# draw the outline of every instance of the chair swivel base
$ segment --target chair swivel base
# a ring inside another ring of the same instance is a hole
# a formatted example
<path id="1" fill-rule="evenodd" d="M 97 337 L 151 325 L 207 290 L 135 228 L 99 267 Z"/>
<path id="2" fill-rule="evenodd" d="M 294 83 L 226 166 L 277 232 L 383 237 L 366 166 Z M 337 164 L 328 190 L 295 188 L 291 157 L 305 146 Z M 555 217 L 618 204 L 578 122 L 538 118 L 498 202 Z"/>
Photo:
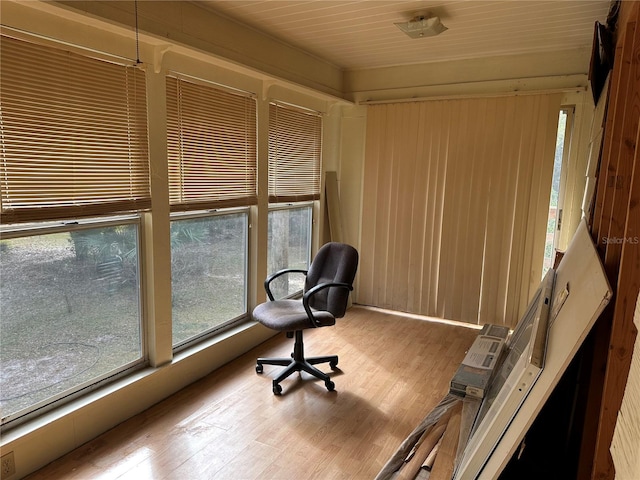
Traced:
<path id="1" fill-rule="evenodd" d="M 282 393 L 282 389 L 280 382 L 295 372 L 305 371 L 315 377 L 324 381 L 326 388 L 330 391 L 334 391 L 335 385 L 328 375 L 317 369 L 314 365 L 328 362 L 332 369 L 336 368 L 338 361 L 337 355 L 304 358 L 302 336 L 302 331 L 296 331 L 296 340 L 294 346 L 294 350 L 290 358 L 258 358 L 256 364 L 256 373 L 260 374 L 263 373 L 263 364 L 271 365 L 286 366 L 273 381 L 273 392 L 276 396 Z"/>

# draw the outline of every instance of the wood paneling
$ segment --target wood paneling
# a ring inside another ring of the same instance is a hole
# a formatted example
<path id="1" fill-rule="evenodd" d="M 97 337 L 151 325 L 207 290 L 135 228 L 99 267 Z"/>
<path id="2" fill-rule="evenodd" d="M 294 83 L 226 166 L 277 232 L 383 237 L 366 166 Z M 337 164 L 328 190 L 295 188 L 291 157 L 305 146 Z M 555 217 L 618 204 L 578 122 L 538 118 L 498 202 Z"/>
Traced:
<path id="1" fill-rule="evenodd" d="M 452 408 L 451 417 L 436 456 L 432 471 L 429 480 L 450 480 L 453 475 L 460 434 L 461 418 L 463 406 L 461 402 Z"/>
<path id="2" fill-rule="evenodd" d="M 599 385 L 597 371 L 591 382 L 591 396 L 602 399 L 597 414 L 597 435 L 595 441 L 595 454 L 590 448 L 589 437 L 583 442 L 581 467 L 592 465 L 591 479 L 613 479 L 615 472 L 609 449 L 628 376 L 637 330 L 633 324 L 633 311 L 640 286 L 640 167 L 638 145 L 640 138 L 640 10 L 638 2 L 621 2 L 615 63 L 611 78 L 612 86 L 606 123 L 592 231 L 600 252 L 615 295 L 613 305 L 599 322 L 598 331 L 601 337 L 607 336 L 609 340 L 596 345 L 593 364 L 597 368 L 603 358 L 606 362 L 603 386 Z"/>
<path id="3" fill-rule="evenodd" d="M 457 58 L 485 57 L 489 55 L 516 55 L 533 51 L 553 52 L 558 50 L 586 48 L 590 46 L 594 19 L 604 20 L 609 2 L 604 0 L 563 2 L 551 1 L 486 2 L 446 1 L 427 5 L 412 0 L 376 1 L 348 1 L 268 0 L 264 1 L 244 0 L 206 0 L 197 3 L 300 48 L 343 68 L 357 69 L 393 65 L 440 61 Z M 442 21 L 449 29 L 440 36 L 414 40 L 404 35 L 393 23 L 407 21 L 418 13 L 426 14 L 427 10 L 443 17 Z"/>
<path id="4" fill-rule="evenodd" d="M 638 453 L 640 449 L 640 342 L 636 341 L 627 383 L 621 409 L 616 422 L 616 426 L 612 443 L 610 450 L 613 458 L 616 474 L 619 479 L 629 479 L 640 478 L 640 457 Z M 638 297 L 634 318 L 634 322 L 636 329 L 640 328 L 640 297 Z"/>

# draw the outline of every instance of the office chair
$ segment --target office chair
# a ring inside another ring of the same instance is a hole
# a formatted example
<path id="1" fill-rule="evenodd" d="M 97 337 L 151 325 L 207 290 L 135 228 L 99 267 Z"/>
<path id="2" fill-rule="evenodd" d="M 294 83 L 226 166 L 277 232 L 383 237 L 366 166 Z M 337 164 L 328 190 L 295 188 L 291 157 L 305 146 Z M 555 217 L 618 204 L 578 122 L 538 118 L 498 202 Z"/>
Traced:
<path id="1" fill-rule="evenodd" d="M 308 270 L 287 269 L 276 272 L 265 280 L 264 285 L 269 301 L 258 305 L 253 311 L 253 318 L 260 323 L 274 330 L 287 332 L 288 337 L 295 335 L 294 349 L 290 358 L 257 358 L 256 373 L 263 373 L 263 364 L 286 366 L 273 381 L 273 393 L 279 395 L 283 391 L 280 382 L 295 372 L 304 371 L 324 381 L 327 389 L 333 392 L 335 385 L 328 376 L 313 365 L 328 362 L 332 370 L 338 365 L 338 355 L 304 358 L 303 330 L 334 325 L 336 319 L 344 316 L 358 263 L 358 253 L 356 249 L 346 244 L 331 242 L 322 246 L 317 253 Z M 274 300 L 270 287 L 270 282 L 286 273 L 297 273 L 306 275 L 304 284 L 302 301 L 294 299 Z"/>

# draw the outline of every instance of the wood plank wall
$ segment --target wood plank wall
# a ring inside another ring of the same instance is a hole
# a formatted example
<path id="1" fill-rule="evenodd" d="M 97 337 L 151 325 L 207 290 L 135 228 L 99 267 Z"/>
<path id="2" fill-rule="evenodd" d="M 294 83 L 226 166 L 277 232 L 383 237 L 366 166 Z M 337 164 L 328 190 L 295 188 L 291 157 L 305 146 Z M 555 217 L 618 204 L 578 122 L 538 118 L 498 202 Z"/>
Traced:
<path id="1" fill-rule="evenodd" d="M 612 458 L 609 451 L 628 376 L 637 330 L 633 323 L 633 313 L 640 285 L 640 168 L 638 143 L 640 139 L 640 2 L 620 2 L 614 65 L 610 78 L 610 90 L 603 145 L 591 230 L 615 295 L 596 326 L 593 359 L 585 428 L 580 457 L 579 478 L 614 479 L 615 473 Z M 597 419 L 597 424 L 589 425 L 590 419 Z"/>
<path id="2" fill-rule="evenodd" d="M 617 479 L 629 479 L 640 478 L 640 457 L 638 453 L 640 449 L 640 406 L 640 342 L 636 341 L 627 384 L 620 412 L 616 424 L 611 450 Z M 640 298 L 639 296 L 634 316 L 634 322 L 636 329 L 640 328 Z"/>

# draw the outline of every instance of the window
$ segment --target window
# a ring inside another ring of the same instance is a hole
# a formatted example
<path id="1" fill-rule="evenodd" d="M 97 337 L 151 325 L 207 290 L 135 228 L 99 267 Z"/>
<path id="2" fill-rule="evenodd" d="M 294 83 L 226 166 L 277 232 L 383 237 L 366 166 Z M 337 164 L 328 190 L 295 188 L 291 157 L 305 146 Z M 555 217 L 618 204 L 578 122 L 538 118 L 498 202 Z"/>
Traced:
<path id="1" fill-rule="evenodd" d="M 312 207 L 309 203 L 305 205 L 289 206 L 270 209 L 268 217 L 268 272 L 273 273 L 286 268 L 307 269 L 310 263 L 312 223 Z M 274 280 L 271 285 L 272 292 L 275 298 L 283 298 L 293 295 L 302 290 L 304 283 L 304 276 L 299 274 L 286 274 Z"/>
<path id="2" fill-rule="evenodd" d="M 547 231 L 543 267 L 543 278 L 549 268 L 553 267 L 555 256 L 555 250 L 557 243 L 558 233 L 561 228 L 562 206 L 560 199 L 562 168 L 563 163 L 568 154 L 571 131 L 571 124 L 573 115 L 573 111 L 564 107 L 559 113 L 557 131 L 553 174 L 549 205 L 549 211 L 547 225 Z"/>
<path id="3" fill-rule="evenodd" d="M 322 117 L 317 113 L 291 106 L 271 103 L 269 114 L 269 199 L 271 203 L 268 220 L 268 269 L 269 275 L 285 268 L 307 269 L 309 264 L 311 252 L 312 214 L 312 204 L 293 204 L 287 202 L 296 202 L 316 200 L 320 198 L 321 155 L 322 135 Z M 304 277 L 296 274 L 282 276 L 271 284 L 274 297 L 281 298 L 293 295 L 302 290 Z"/>
<path id="4" fill-rule="evenodd" d="M 247 311 L 247 286 L 248 212 L 237 212 L 177 217 L 172 220 L 171 225 L 172 312 L 173 324 L 173 345 L 180 346 L 226 326 L 234 320 L 243 317 Z"/>
<path id="5" fill-rule="evenodd" d="M 25 230 L 4 231 L 0 246 L 1 318 L 2 341 L 0 345 L 0 403 L 3 424 L 74 392 L 80 390 L 143 362 L 143 346 L 141 329 L 138 230 L 138 217 L 116 221 L 89 223 L 90 227 L 73 225 L 46 226 Z"/>
<path id="6" fill-rule="evenodd" d="M 178 75 L 167 77 L 167 115 L 170 203 L 172 211 L 189 211 L 193 214 L 173 215 L 171 223 L 173 346 L 178 348 L 229 325 L 246 316 L 247 304 L 248 212 L 237 208 L 257 203 L 256 186 L 256 101 L 252 95 L 203 81 Z M 224 210 L 234 206 L 237 210 Z M 202 209 L 214 209 L 204 213 Z"/>
<path id="7" fill-rule="evenodd" d="M 3 424 L 24 419 L 28 414 L 144 363 L 139 268 L 139 241 L 140 219 L 136 212 L 149 208 L 150 199 L 146 112 L 145 73 L 139 68 L 62 49 L 57 46 L 34 43 L 3 29 L 0 43 L 2 96 L 0 100 L 0 195 L 2 227 L 0 245 L 1 288 L 0 401 Z M 100 215 L 102 219 L 76 220 Z"/>

